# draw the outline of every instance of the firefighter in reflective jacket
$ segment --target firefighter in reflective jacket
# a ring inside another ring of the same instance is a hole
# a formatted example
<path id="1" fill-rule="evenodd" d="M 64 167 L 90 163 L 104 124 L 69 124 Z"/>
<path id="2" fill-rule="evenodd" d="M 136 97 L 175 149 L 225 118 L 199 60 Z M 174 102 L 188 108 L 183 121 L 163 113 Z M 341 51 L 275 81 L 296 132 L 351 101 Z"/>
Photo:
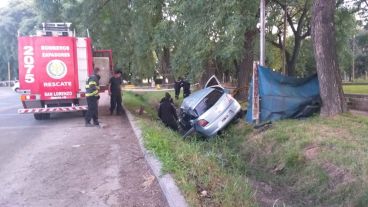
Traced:
<path id="1" fill-rule="evenodd" d="M 100 77 L 99 72 L 99 68 L 95 68 L 94 70 L 94 74 L 91 75 L 88 79 L 86 83 L 86 93 L 88 109 L 85 118 L 86 123 L 85 126 L 88 127 L 95 126 L 99 126 L 98 115 L 98 101 L 100 97 L 99 94 L 99 81 Z M 93 120 L 93 125 L 90 123 L 92 118 Z"/>

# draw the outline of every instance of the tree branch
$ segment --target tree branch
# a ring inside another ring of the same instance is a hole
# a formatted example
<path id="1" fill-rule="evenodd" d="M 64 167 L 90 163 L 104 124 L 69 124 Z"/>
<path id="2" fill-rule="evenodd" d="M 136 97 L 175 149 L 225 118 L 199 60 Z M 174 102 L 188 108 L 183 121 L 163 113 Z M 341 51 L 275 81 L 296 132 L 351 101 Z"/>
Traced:
<path id="1" fill-rule="evenodd" d="M 278 41 L 278 42 L 275 41 L 270 38 L 268 38 L 266 37 L 268 42 L 269 42 L 274 46 L 277 48 L 282 49 L 283 47 L 282 43 L 281 34 L 280 32 L 277 33 Z"/>
<path id="2" fill-rule="evenodd" d="M 308 0 L 306 0 L 303 8 L 302 13 L 299 19 L 298 24 L 297 31 L 300 35 L 301 32 L 302 27 L 303 29 L 306 14 L 307 14 L 308 9 L 307 6 Z"/>
<path id="3" fill-rule="evenodd" d="M 266 40 L 271 43 L 271 44 L 277 48 L 282 49 L 282 46 L 278 43 L 269 39 Z"/>
<path id="4" fill-rule="evenodd" d="M 311 28 L 312 27 L 308 26 L 307 31 L 302 35 L 301 36 L 302 39 L 304 39 L 309 36 L 311 35 Z"/>
<path id="5" fill-rule="evenodd" d="M 282 8 L 285 13 L 286 11 L 287 18 L 287 22 L 288 20 L 289 25 L 291 28 L 294 34 L 297 32 L 294 26 L 294 24 L 292 18 L 288 12 L 286 10 L 286 5 L 281 2 L 282 1 L 276 0 L 272 0 L 276 3 Z"/>
<path id="6" fill-rule="evenodd" d="M 287 11 L 286 16 L 287 14 L 287 20 L 289 24 L 289 25 L 291 28 L 294 34 L 296 34 L 297 30 L 295 28 L 292 18 Z"/>
<path id="7" fill-rule="evenodd" d="M 277 0 L 272 0 L 282 7 L 286 7 L 284 6 L 286 5 Z"/>

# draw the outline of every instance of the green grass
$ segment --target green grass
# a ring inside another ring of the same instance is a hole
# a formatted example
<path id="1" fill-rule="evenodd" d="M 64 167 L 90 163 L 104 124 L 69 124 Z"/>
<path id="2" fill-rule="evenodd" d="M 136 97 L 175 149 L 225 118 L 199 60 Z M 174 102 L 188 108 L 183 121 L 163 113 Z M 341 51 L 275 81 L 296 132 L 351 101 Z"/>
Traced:
<path id="1" fill-rule="evenodd" d="M 275 123 L 272 129 L 255 136 L 248 136 L 239 152 L 244 160 L 249 164 L 249 175 L 251 178 L 273 184 L 286 190 L 288 196 L 285 196 L 293 206 L 365 206 L 359 204 L 364 202 L 368 197 L 368 181 L 367 177 L 368 169 L 368 159 L 367 155 L 368 147 L 368 118 L 346 114 L 332 119 L 324 119 L 316 117 L 302 121 L 288 120 Z M 275 168 L 282 168 L 277 171 L 275 173 Z M 313 151 L 313 155 L 307 155 Z"/>
<path id="2" fill-rule="evenodd" d="M 184 141 L 179 135 L 172 131 L 167 129 L 159 123 L 145 120 L 142 120 L 143 135 L 145 140 L 145 145 L 148 149 L 153 151 L 163 163 L 163 171 L 171 173 L 184 193 L 187 200 L 193 206 L 254 206 L 253 199 L 246 177 L 238 169 L 234 164 L 233 160 L 230 162 L 221 157 L 218 150 L 223 141 L 213 140 L 206 142 L 196 140 Z M 202 191 L 208 191 L 208 197 L 201 196 Z M 230 150 L 224 153 L 231 154 Z M 236 155 L 234 159 L 240 159 Z"/>
<path id="3" fill-rule="evenodd" d="M 351 94 L 368 94 L 368 85 L 344 85 L 343 87 L 344 93 Z"/>
<path id="4" fill-rule="evenodd" d="M 127 91 L 123 97 L 125 107 L 138 117 L 140 118 L 140 125 L 142 129 L 145 146 L 155 154 L 160 159 L 163 164 L 163 171 L 171 173 L 191 206 L 255 206 L 254 197 L 248 183 L 245 174 L 245 165 L 234 151 L 227 147 L 234 140 L 230 139 L 212 139 L 208 141 L 195 137 L 190 140 L 183 140 L 180 135 L 166 128 L 157 120 L 155 109 L 160 99 L 165 93 L 143 93 L 135 94 Z M 135 111 L 142 105 L 147 113 L 140 117 Z M 207 191 L 207 197 L 200 194 L 204 191 Z M 245 131 L 250 131 L 249 126 Z M 181 101 L 175 101 L 176 105 Z M 229 136 L 226 132 L 224 137 Z"/>
<path id="5" fill-rule="evenodd" d="M 270 197 L 277 198 L 291 206 L 366 206 L 368 198 L 368 117 L 346 114 L 330 119 L 315 117 L 301 121 L 293 120 L 287 120 L 273 123 L 271 128 L 263 132 L 254 131 L 251 127 L 242 121 L 229 127 L 221 136 L 205 141 L 196 137 L 185 141 L 176 133 L 164 127 L 157 121 L 155 108 L 164 93 L 148 93 L 141 94 L 125 93 L 123 98 L 125 106 L 134 113 L 138 106 L 144 106 L 147 113 L 140 117 L 140 122 L 144 137 L 146 147 L 155 153 L 163 163 L 163 170 L 172 174 L 191 206 L 255 206 L 255 191 L 246 180 L 250 180 L 268 184 L 272 190 Z M 208 197 L 204 197 L 199 194 L 204 190 L 208 191 Z M 175 103 L 179 105 L 179 101 Z"/>

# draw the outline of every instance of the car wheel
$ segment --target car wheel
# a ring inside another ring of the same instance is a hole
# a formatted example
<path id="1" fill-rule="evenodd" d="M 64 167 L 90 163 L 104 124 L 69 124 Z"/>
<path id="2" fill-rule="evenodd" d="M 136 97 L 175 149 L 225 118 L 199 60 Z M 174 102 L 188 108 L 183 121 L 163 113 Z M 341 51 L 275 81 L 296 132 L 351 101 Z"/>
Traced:
<path id="1" fill-rule="evenodd" d="M 195 132 L 195 128 L 194 127 L 190 128 L 183 136 L 183 139 L 185 139 L 189 136 L 194 132 Z"/>
<path id="2" fill-rule="evenodd" d="M 243 118 L 246 112 L 242 110 L 240 110 L 237 115 L 238 118 Z"/>
<path id="3" fill-rule="evenodd" d="M 232 121 L 232 122 L 236 122 L 240 119 L 244 117 L 244 113 L 243 110 L 240 110 L 234 117 Z"/>
<path id="4" fill-rule="evenodd" d="M 18 92 L 19 90 L 19 88 L 15 88 L 15 90 L 13 91 Z"/>
<path id="5" fill-rule="evenodd" d="M 221 131 L 220 129 L 217 133 L 218 136 L 221 136 L 223 133 L 222 129 Z"/>

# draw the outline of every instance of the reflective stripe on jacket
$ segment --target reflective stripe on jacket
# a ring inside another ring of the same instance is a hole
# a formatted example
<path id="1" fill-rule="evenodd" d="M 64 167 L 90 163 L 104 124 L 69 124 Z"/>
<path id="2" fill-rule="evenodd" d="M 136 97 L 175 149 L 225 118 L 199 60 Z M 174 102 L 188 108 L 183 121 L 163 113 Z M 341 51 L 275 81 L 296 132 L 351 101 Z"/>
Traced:
<path id="1" fill-rule="evenodd" d="M 92 75 L 91 75 L 88 79 L 86 83 L 86 96 L 88 97 L 95 96 L 99 96 L 99 88 L 100 90 L 99 83 L 99 78 L 94 74 Z"/>

